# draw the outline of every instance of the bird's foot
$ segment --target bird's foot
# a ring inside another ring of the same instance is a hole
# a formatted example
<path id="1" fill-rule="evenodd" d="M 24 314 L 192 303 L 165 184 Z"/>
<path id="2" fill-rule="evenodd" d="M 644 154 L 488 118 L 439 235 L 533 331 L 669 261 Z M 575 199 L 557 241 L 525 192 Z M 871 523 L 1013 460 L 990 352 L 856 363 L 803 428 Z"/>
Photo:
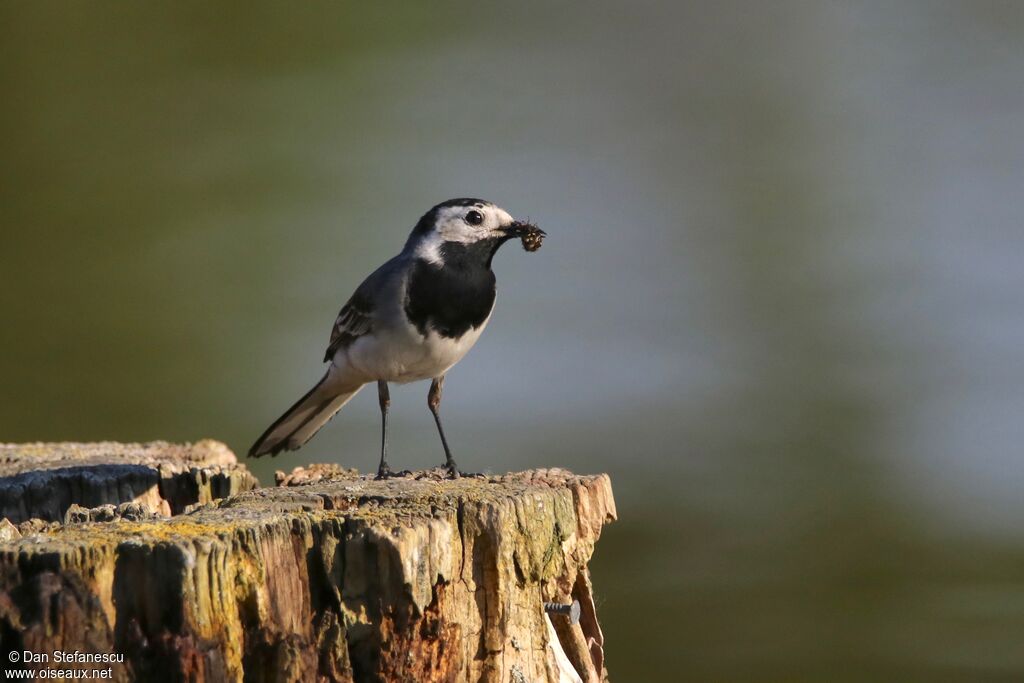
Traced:
<path id="1" fill-rule="evenodd" d="M 445 471 L 449 479 L 454 480 L 461 478 L 486 478 L 486 475 L 482 473 L 470 472 L 464 472 L 459 469 L 454 461 L 450 461 L 440 467 Z"/>
<path id="2" fill-rule="evenodd" d="M 399 478 L 407 478 L 414 477 L 416 473 L 414 471 L 407 469 L 396 471 L 392 470 L 388 465 L 379 469 L 377 474 L 373 479 L 380 481 Z"/>

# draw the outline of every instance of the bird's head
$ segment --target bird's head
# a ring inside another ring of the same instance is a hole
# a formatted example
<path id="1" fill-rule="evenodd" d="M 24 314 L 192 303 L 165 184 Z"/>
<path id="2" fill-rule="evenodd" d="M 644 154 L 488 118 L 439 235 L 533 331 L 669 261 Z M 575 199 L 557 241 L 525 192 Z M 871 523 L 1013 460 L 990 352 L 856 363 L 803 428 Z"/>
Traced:
<path id="1" fill-rule="evenodd" d="M 435 206 L 422 216 L 411 233 L 407 246 L 415 251 L 418 256 L 434 263 L 444 263 L 444 249 L 469 250 L 480 254 L 489 263 L 492 256 L 503 243 L 511 239 L 535 237 L 537 246 L 544 233 L 532 224 L 514 219 L 508 212 L 488 201 L 470 198 L 460 198 L 446 201 Z"/>

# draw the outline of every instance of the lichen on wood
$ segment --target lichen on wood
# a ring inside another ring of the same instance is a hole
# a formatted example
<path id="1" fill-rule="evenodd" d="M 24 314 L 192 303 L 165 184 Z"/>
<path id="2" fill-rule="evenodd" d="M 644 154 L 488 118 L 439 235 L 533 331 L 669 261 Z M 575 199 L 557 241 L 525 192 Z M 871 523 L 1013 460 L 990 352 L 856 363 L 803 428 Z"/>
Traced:
<path id="1" fill-rule="evenodd" d="M 616 517 L 608 476 L 578 476 L 559 469 L 447 481 L 424 475 L 377 482 L 344 470 L 321 469 L 304 485 L 300 472 L 287 481 L 293 485 L 247 491 L 170 518 L 78 523 L 60 526 L 0 544 L 0 638 L 21 649 L 61 647 L 95 652 L 118 651 L 127 659 L 113 671 L 118 680 L 537 681 L 604 681 L 603 638 L 597 622 L 587 565 L 603 525 Z M 584 614 L 576 626 L 544 613 L 543 602 L 568 602 L 579 599 Z"/>

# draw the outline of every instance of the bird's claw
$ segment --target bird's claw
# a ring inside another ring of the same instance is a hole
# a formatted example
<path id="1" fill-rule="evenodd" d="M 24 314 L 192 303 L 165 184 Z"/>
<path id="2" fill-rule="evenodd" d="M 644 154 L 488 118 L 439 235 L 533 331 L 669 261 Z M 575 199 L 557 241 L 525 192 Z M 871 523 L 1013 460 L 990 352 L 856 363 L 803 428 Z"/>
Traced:
<path id="1" fill-rule="evenodd" d="M 445 472 L 450 480 L 456 480 L 461 478 L 486 479 L 487 475 L 479 472 L 467 472 L 459 470 L 456 465 L 453 463 L 441 466 L 441 469 Z"/>

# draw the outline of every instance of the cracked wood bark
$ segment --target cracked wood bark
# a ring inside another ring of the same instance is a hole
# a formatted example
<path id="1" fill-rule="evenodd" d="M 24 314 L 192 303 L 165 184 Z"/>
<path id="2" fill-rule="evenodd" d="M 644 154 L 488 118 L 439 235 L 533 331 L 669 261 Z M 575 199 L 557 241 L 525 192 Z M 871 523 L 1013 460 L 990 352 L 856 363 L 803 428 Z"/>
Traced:
<path id="1" fill-rule="evenodd" d="M 115 680 L 266 681 L 600 681 L 606 679 L 602 636 L 596 616 L 587 565 L 604 524 L 616 516 L 608 476 L 578 476 L 562 470 L 540 470 L 494 477 L 440 481 L 425 475 L 379 482 L 327 467 L 310 476 L 280 477 L 287 486 L 246 492 L 169 519 L 73 524 L 0 544 L 0 635 L 6 648 L 124 653 L 126 662 L 113 668 Z M 543 601 L 566 602 L 579 599 L 584 613 L 577 626 L 543 612 Z"/>
<path id="2" fill-rule="evenodd" d="M 62 443 L 0 444 L 0 517 L 16 524 L 32 519 L 48 522 L 62 521 L 73 503 L 88 508 L 134 502 L 150 512 L 167 516 L 180 513 L 189 505 L 203 503 L 254 488 L 259 484 L 224 444 L 210 439 L 193 444 L 175 444 L 155 442 L 145 444 L 99 443 Z"/>

